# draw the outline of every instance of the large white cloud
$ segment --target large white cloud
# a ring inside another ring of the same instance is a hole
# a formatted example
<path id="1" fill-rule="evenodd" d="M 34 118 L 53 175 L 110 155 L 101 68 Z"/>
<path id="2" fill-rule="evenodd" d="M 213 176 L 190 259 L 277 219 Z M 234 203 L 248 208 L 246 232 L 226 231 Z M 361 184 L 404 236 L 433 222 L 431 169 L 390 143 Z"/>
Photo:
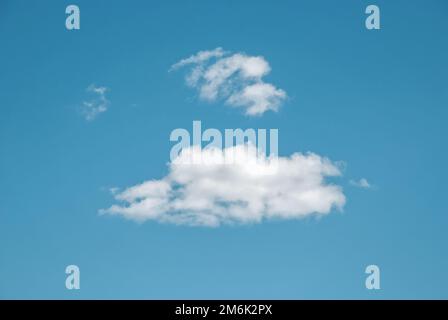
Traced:
<path id="1" fill-rule="evenodd" d="M 336 164 L 327 159 L 312 153 L 305 154 L 295 153 L 288 157 L 270 158 L 257 154 L 252 146 L 239 145 L 222 150 L 218 149 L 200 149 L 196 147 L 184 149 L 176 159 L 170 163 L 168 175 L 159 180 L 150 180 L 115 193 L 114 197 L 119 203 L 99 212 L 103 214 L 121 215 L 130 219 L 140 221 L 153 220 L 161 222 L 199 226 L 218 226 L 222 224 L 234 224 L 257 223 L 267 219 L 294 219 L 317 214 L 328 214 L 334 209 L 342 209 L 345 203 L 345 198 L 341 187 L 327 182 L 326 177 L 340 176 L 341 172 Z M 191 156 L 202 158 L 201 164 L 192 164 Z M 234 156 L 231 163 L 225 160 L 230 153 Z"/>
<path id="2" fill-rule="evenodd" d="M 220 48 L 209 51 L 201 51 L 189 58 L 183 59 L 171 67 L 170 71 L 178 69 L 185 66 L 191 66 L 191 70 L 187 75 L 186 80 L 187 84 L 192 87 L 198 89 L 200 98 L 207 101 L 214 101 L 220 99 L 224 100 L 227 105 L 244 108 L 246 114 L 251 116 L 260 115 L 269 110 L 277 111 L 281 103 L 285 100 L 287 96 L 285 91 L 263 81 L 263 77 L 268 74 L 271 70 L 269 63 L 262 56 L 251 56 L 241 53 L 231 54 Z"/>

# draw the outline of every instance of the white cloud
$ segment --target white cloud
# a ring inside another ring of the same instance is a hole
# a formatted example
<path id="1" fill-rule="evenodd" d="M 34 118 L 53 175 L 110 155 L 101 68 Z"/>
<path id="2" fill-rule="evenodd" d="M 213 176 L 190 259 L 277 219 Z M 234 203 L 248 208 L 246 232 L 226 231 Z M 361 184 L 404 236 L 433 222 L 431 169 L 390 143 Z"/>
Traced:
<path id="1" fill-rule="evenodd" d="M 241 53 L 231 54 L 222 50 L 221 47 L 211 51 L 202 51 L 173 65 L 169 70 L 175 70 L 187 65 L 192 65 L 190 72 L 186 75 L 186 81 L 189 86 L 195 88 L 199 91 L 199 97 L 203 100 L 212 102 L 222 98 L 229 106 L 241 107 L 245 109 L 245 113 L 250 116 L 261 115 L 268 110 L 277 111 L 281 103 L 285 100 L 287 96 L 285 91 L 263 81 L 263 77 L 271 72 L 270 64 L 262 56 L 251 56 Z"/>
<path id="2" fill-rule="evenodd" d="M 275 88 L 273 85 L 265 83 L 257 83 L 252 85 L 247 86 L 240 92 L 235 93 L 230 96 L 227 101 L 229 104 L 237 106 L 246 106 L 247 108 L 246 113 L 249 115 L 256 115 L 261 114 L 268 110 L 277 111 L 282 101 L 286 98 L 286 94 L 283 90 Z"/>
<path id="3" fill-rule="evenodd" d="M 170 71 L 175 70 L 186 65 L 191 64 L 199 64 L 204 62 L 212 58 L 217 57 L 222 57 L 225 53 L 225 51 L 221 48 L 216 48 L 216 49 L 209 51 L 201 51 L 196 54 L 184 59 L 173 65 L 170 69 Z"/>
<path id="4" fill-rule="evenodd" d="M 106 97 L 106 92 L 110 90 L 105 87 L 98 87 L 92 83 L 85 91 L 92 95 L 91 99 L 83 102 L 81 111 L 84 116 L 86 120 L 91 121 L 95 119 L 100 113 L 106 112 L 110 104 L 109 100 Z"/>
<path id="5" fill-rule="evenodd" d="M 371 188 L 372 187 L 370 183 L 365 178 L 361 178 L 361 179 L 357 181 L 355 180 L 350 180 L 350 184 L 356 187 L 367 189 Z"/>
<path id="6" fill-rule="evenodd" d="M 222 224 L 234 224 L 256 223 L 269 219 L 294 219 L 317 214 L 328 214 L 333 209 L 342 209 L 345 203 L 345 197 L 340 186 L 328 183 L 324 178 L 342 175 L 338 166 L 329 160 L 312 153 L 305 154 L 295 153 L 288 157 L 280 157 L 275 160 L 260 156 L 254 160 L 246 157 L 256 157 L 256 152 L 247 152 L 247 148 L 256 148 L 252 146 L 239 145 L 224 150 L 214 149 L 201 149 L 194 147 L 184 149 L 176 159 L 170 163 L 168 175 L 159 180 L 150 180 L 115 193 L 114 198 L 120 203 L 99 211 L 103 214 L 121 215 L 129 219 L 140 221 L 153 220 L 161 222 L 185 225 L 217 227 Z M 190 164 L 191 155 L 202 157 L 204 164 Z M 225 162 L 226 154 L 233 151 L 234 159 L 230 165 Z"/>

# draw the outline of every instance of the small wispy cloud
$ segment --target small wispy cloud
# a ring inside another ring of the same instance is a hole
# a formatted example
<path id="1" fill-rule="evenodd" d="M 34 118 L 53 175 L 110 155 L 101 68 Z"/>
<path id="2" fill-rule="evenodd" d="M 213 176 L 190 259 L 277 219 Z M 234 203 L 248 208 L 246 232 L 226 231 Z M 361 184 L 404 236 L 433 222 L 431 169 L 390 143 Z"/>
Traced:
<path id="1" fill-rule="evenodd" d="M 209 51 L 201 51 L 194 55 L 182 60 L 171 66 L 170 71 L 176 70 L 182 67 L 191 66 L 190 70 L 186 77 L 186 81 L 187 85 L 198 90 L 200 99 L 211 102 L 221 99 L 228 105 L 235 107 L 241 107 L 245 109 L 246 115 L 253 116 L 261 115 L 268 110 L 277 111 L 281 104 L 288 96 L 285 91 L 263 81 L 263 77 L 270 73 L 271 68 L 268 62 L 261 56 L 250 56 L 243 53 L 232 53 L 225 51 L 221 48 L 217 48 Z"/>
<path id="2" fill-rule="evenodd" d="M 217 49 L 206 51 L 200 51 L 196 54 L 189 57 L 181 60 L 175 64 L 171 66 L 170 71 L 173 71 L 182 67 L 186 65 L 193 64 L 200 64 L 212 58 L 222 57 L 222 56 L 227 53 L 221 48 L 215 48 Z"/>
<path id="3" fill-rule="evenodd" d="M 81 111 L 87 121 L 92 121 L 100 114 L 107 111 L 110 105 L 110 101 L 107 99 L 106 94 L 109 90 L 107 87 L 99 86 L 92 84 L 87 87 L 86 92 L 91 96 L 89 100 L 83 101 L 82 106 L 81 105 L 82 110 Z"/>
<path id="4" fill-rule="evenodd" d="M 364 178 L 362 178 L 358 180 L 350 180 L 349 183 L 353 186 L 360 188 L 368 189 L 372 188 L 372 185 Z"/>

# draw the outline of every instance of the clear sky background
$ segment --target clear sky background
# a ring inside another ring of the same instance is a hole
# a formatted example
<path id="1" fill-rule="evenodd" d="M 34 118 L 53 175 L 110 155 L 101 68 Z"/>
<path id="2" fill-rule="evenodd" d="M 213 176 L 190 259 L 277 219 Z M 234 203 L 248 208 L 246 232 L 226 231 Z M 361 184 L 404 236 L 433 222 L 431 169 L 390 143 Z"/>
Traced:
<path id="1" fill-rule="evenodd" d="M 257 298 L 274 299 L 343 298 L 448 298 L 448 241 L 447 182 L 448 50 L 448 2 L 443 0 L 393 1 L 109 1 L 75 0 L 81 11 L 81 30 L 68 32 L 65 27 L 67 1 L 19 1 L 0 0 L 0 298 L 172 298 Z M 278 128 L 280 155 L 311 151 L 347 164 L 342 177 L 337 179 L 348 199 L 343 211 L 316 218 L 263 222 L 259 224 L 212 228 L 181 226 L 151 222 L 140 224 L 119 216 L 99 215 L 98 210 L 116 202 L 107 189 L 114 187 L 125 187 L 166 176 L 171 146 L 169 135 L 175 127 L 191 130 L 192 120 L 201 120 L 205 128 Z M 199 51 L 217 48 L 263 56 L 273 68 L 266 80 L 287 91 L 289 98 L 277 113 L 267 112 L 261 117 L 246 117 L 240 110 L 196 100 L 197 93 L 185 86 L 182 74 L 167 72 L 172 64 Z M 90 84 L 108 87 L 109 109 L 92 121 L 86 121 L 79 110 Z M 373 263 L 381 268 L 381 291 L 366 291 L 364 268 Z M 381 30 L 368 31 L 364 26 L 366 5 L 375 4 L 381 8 Z M 65 289 L 65 266 L 74 264 L 81 268 L 81 290 Z M 365 177 L 373 188 L 357 188 L 348 182 Z"/>

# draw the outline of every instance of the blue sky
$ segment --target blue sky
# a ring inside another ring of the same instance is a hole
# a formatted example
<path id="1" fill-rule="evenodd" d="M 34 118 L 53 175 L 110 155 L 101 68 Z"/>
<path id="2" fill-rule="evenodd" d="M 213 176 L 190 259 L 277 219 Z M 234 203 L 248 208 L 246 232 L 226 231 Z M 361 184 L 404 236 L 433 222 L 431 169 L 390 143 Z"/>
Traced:
<path id="1" fill-rule="evenodd" d="M 67 31 L 65 25 L 67 1 L 1 1 L 0 5 L 0 298 L 107 298 L 168 299 L 263 298 L 267 299 L 354 298 L 448 298 L 447 216 L 446 191 L 447 169 L 446 135 L 448 51 L 446 19 L 448 4 L 443 0 L 420 1 L 243 1 L 75 1 L 81 11 L 81 30 Z M 280 156 L 309 151 L 346 164 L 342 176 L 335 179 L 347 199 L 342 211 L 334 210 L 323 217 L 286 220 L 268 220 L 258 224 L 224 225 L 214 228 L 167 224 L 154 221 L 139 223 L 116 216 L 98 214 L 98 210 L 109 207 L 116 202 L 108 190 L 113 187 L 126 188 L 151 179 L 160 179 L 167 175 L 170 150 L 169 134 L 177 127 L 191 130 L 192 120 L 201 120 L 206 128 L 278 128 Z M 182 72 L 168 72 L 171 65 L 202 50 L 218 48 L 266 58 L 272 70 L 263 78 L 289 94 L 278 112 L 268 112 L 252 118 L 220 101 L 209 103 L 197 98 L 197 92 L 186 86 Z M 107 87 L 108 110 L 88 122 L 80 111 L 91 84 Z M 366 6 L 373 3 L 381 8 L 381 30 L 368 31 L 364 26 Z M 371 291 L 364 287 L 366 265 L 377 264 L 381 270 L 381 290 Z M 65 289 L 65 266 L 74 264 L 81 268 L 81 290 Z M 349 181 L 365 178 L 374 186 L 368 189 L 355 187 Z"/>

